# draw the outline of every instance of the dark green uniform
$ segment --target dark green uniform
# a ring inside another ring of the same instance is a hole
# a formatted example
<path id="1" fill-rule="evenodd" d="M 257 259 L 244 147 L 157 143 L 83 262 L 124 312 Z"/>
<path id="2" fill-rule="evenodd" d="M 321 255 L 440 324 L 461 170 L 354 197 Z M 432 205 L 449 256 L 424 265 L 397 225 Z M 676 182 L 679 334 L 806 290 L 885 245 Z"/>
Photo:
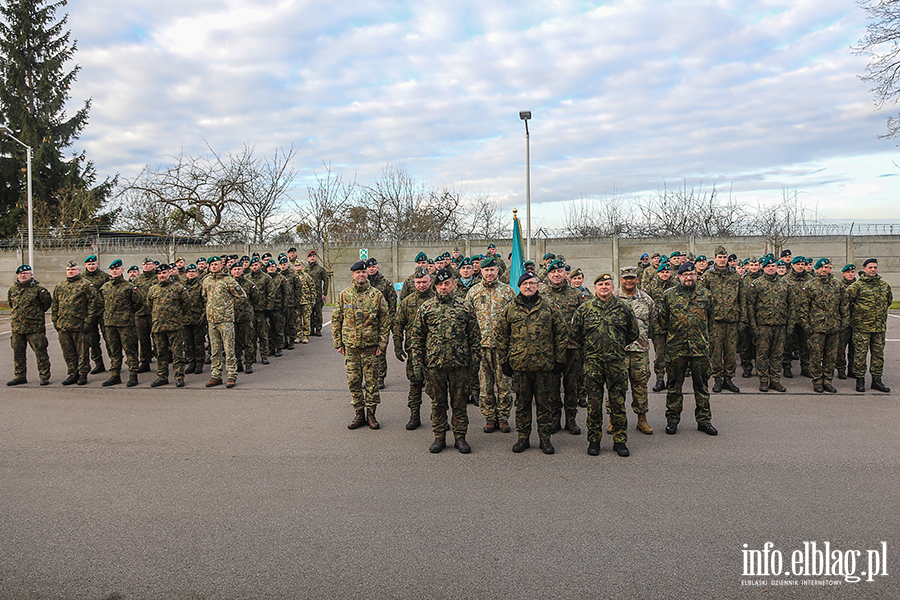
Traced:
<path id="1" fill-rule="evenodd" d="M 801 374 L 809 374 L 809 340 L 804 324 L 807 320 L 805 312 L 809 302 L 804 298 L 805 287 L 813 277 L 807 272 L 798 273 L 792 269 L 784 278 L 793 291 L 796 300 L 794 314 L 789 317 L 786 333 L 782 365 L 785 370 L 790 369 L 795 351 L 799 352 L 800 358 Z"/>
<path id="2" fill-rule="evenodd" d="M 189 298 L 188 307 L 185 312 L 184 329 L 184 350 L 186 371 L 192 373 L 201 373 L 205 358 L 205 345 L 206 329 L 205 306 L 202 294 L 202 288 L 201 277 L 192 278 L 185 278 L 184 285 Z"/>
<path id="3" fill-rule="evenodd" d="M 838 336 L 837 356 L 835 365 L 838 371 L 839 378 L 846 376 L 848 366 L 852 360 L 852 347 L 851 343 L 852 331 L 848 314 L 846 319 L 842 322 L 842 328 Z M 849 280 L 842 276 L 840 281 L 842 290 L 845 294 L 848 287 L 857 280 L 855 276 Z M 851 370 L 850 377 L 855 377 Z"/>
<path id="4" fill-rule="evenodd" d="M 802 297 L 807 304 L 805 327 L 808 335 L 810 355 L 810 371 L 812 375 L 813 384 L 831 384 L 833 377 L 836 360 L 838 336 L 847 318 L 847 304 L 843 301 L 844 291 L 832 275 L 825 276 L 820 275 L 811 279 L 805 287 Z"/>
<path id="5" fill-rule="evenodd" d="M 110 372 L 112 376 L 119 376 L 121 372 L 123 350 L 129 373 L 136 376 L 139 364 L 138 355 L 138 342 L 135 321 L 136 312 L 143 306 L 143 297 L 135 285 L 120 276 L 110 279 L 100 287 L 99 294 L 100 306 L 103 313 L 104 335 L 110 363 Z"/>
<path id="6" fill-rule="evenodd" d="M 145 371 L 149 370 L 149 363 L 153 357 L 153 353 L 151 331 L 151 320 L 149 308 L 146 303 L 147 295 L 151 286 L 157 284 L 158 280 L 155 270 L 150 272 L 142 272 L 136 279 L 134 283 L 143 296 L 144 304 L 136 313 L 135 320 L 139 346 L 139 356 L 140 368 Z"/>
<path id="7" fill-rule="evenodd" d="M 849 312 L 852 334 L 853 359 L 851 366 L 853 374 L 856 378 L 864 378 L 866 371 L 866 356 L 871 354 L 869 368 L 870 376 L 880 379 L 883 375 L 885 336 L 888 310 L 892 302 L 892 288 L 878 274 L 873 277 L 861 275 L 857 282 L 847 288 L 846 297 L 849 304 Z"/>
<path id="8" fill-rule="evenodd" d="M 322 311 L 324 304 L 323 297 L 327 296 L 329 285 L 329 277 L 327 271 L 317 262 L 308 267 L 307 272 L 313 280 L 316 291 L 316 301 L 312 308 L 311 317 L 311 330 L 313 335 L 321 336 L 322 322 Z"/>
<path id="9" fill-rule="evenodd" d="M 746 302 L 748 323 L 751 331 L 756 340 L 756 365 L 760 383 L 780 383 L 781 367 L 778 360 L 784 353 L 785 333 L 790 317 L 794 312 L 795 294 L 783 277 L 774 274 L 762 276 L 750 282 Z"/>
<path id="10" fill-rule="evenodd" d="M 284 325 L 284 308 L 290 300 L 290 291 L 287 282 L 281 272 L 269 273 L 272 284 L 273 293 L 272 298 L 273 299 L 269 322 L 269 355 L 281 356 L 282 350 L 285 346 Z"/>
<path id="11" fill-rule="evenodd" d="M 90 370 L 88 336 L 92 326 L 101 316 L 99 306 L 97 291 L 91 283 L 84 279 L 79 275 L 68 278 L 55 287 L 51 307 L 51 316 L 54 327 L 58 333 L 61 347 L 69 376 L 79 375 L 85 378 Z"/>
<path id="12" fill-rule="evenodd" d="M 383 276 L 379 271 L 372 275 L 368 275 L 369 284 L 381 292 L 385 299 L 388 305 L 388 313 L 391 329 L 393 326 L 393 319 L 397 309 L 397 295 L 392 283 Z M 387 355 L 384 353 L 378 357 L 378 370 L 377 375 L 379 384 L 383 384 L 385 378 L 387 373 Z"/>
<path id="13" fill-rule="evenodd" d="M 169 372 L 169 361 L 172 361 L 176 381 L 184 379 L 184 350 L 183 327 L 186 312 L 190 306 L 190 298 L 184 286 L 180 283 L 167 279 L 152 286 L 148 292 L 146 300 L 151 313 L 152 333 L 157 353 L 157 377 L 162 380 L 167 380 Z"/>
<path id="14" fill-rule="evenodd" d="M 540 294 L 560 311 L 563 322 L 567 329 L 568 345 L 566 351 L 565 370 L 562 374 L 557 376 L 557 385 L 554 386 L 552 416 L 553 428 L 556 430 L 565 407 L 565 418 L 567 423 L 574 420 L 577 416 L 579 383 L 583 372 L 583 363 L 576 341 L 568 334 L 568 330 L 576 310 L 584 301 L 583 296 L 564 279 L 559 287 L 554 287 L 548 278 L 546 283 L 541 285 L 539 289 Z M 560 391 L 560 378 L 562 386 L 562 395 Z"/>
<path id="15" fill-rule="evenodd" d="M 650 321 L 650 336 L 653 343 L 654 351 L 654 372 L 658 382 L 664 381 L 666 376 L 666 343 L 667 333 L 659 324 L 657 317 Z M 673 288 L 675 284 L 672 278 L 664 281 L 657 276 L 648 283 L 644 290 L 652 299 L 657 309 L 660 305 L 662 301 L 662 297 L 666 290 Z"/>
<path id="16" fill-rule="evenodd" d="M 49 291 L 32 278 L 24 283 L 17 281 L 8 291 L 8 303 L 11 309 L 11 345 L 13 353 L 14 371 L 14 379 L 25 379 L 27 366 L 26 353 L 26 346 L 31 346 L 36 358 L 40 381 L 50 381 L 50 364 L 44 314 L 51 307 L 52 299 Z"/>
<path id="17" fill-rule="evenodd" d="M 256 287 L 258 292 L 258 306 L 254 307 L 254 326 L 255 336 L 254 345 L 258 347 L 261 360 L 268 363 L 269 349 L 269 317 L 272 311 L 275 290 L 273 279 L 261 268 L 256 271 L 251 271 L 248 277 Z"/>
<path id="18" fill-rule="evenodd" d="M 235 349 L 234 354 L 238 363 L 238 371 L 244 365 L 251 366 L 255 361 L 255 349 L 254 342 L 255 338 L 254 323 L 254 305 L 258 305 L 259 301 L 258 290 L 251 280 L 243 275 L 235 279 L 245 293 L 245 297 L 235 298 L 234 321 L 234 337 Z"/>
<path id="19" fill-rule="evenodd" d="M 422 293 L 416 289 L 414 294 L 409 295 L 401 301 L 396 313 L 393 326 L 394 346 L 398 360 L 404 360 L 404 349 L 406 356 L 406 374 L 410 384 L 408 399 L 408 406 L 411 410 L 411 414 L 418 415 L 422 402 L 422 393 L 425 383 L 424 379 L 418 379 L 415 374 L 412 355 L 411 342 L 412 330 L 415 323 L 415 316 L 420 306 L 426 301 L 436 296 L 435 289 L 431 285 L 426 292 Z"/>
<path id="20" fill-rule="evenodd" d="M 710 330 L 710 352 L 712 375 L 714 379 L 730 379 L 735 376 L 738 335 L 738 324 L 740 320 L 742 302 L 741 295 L 741 277 L 727 266 L 721 269 L 715 266 L 704 273 L 699 283 L 711 291 L 715 313 Z"/>
<path id="21" fill-rule="evenodd" d="M 91 330 L 89 334 L 89 339 L 90 357 L 96 366 L 102 371 L 103 363 L 101 345 L 101 334 L 104 324 L 99 321 L 91 324 Z M 110 275 L 99 268 L 92 272 L 85 268 L 81 275 L 85 279 L 93 284 L 94 288 L 99 291 L 103 285 L 111 279 Z M 105 331 L 103 331 L 103 337 L 105 337 Z"/>
<path id="22" fill-rule="evenodd" d="M 741 302 L 741 316 L 738 328 L 739 335 L 738 340 L 738 345 L 742 370 L 742 376 L 748 378 L 752 375 L 753 363 L 756 356 L 756 339 L 747 317 L 747 296 L 750 284 L 765 274 L 761 268 L 756 272 L 747 272 L 742 279 Z"/>

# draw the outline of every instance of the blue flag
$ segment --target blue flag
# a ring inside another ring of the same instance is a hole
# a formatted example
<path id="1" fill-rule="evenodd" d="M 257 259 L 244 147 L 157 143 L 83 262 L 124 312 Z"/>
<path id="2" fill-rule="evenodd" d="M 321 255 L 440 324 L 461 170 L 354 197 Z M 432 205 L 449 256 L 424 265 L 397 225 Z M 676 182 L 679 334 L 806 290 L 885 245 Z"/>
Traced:
<path id="1" fill-rule="evenodd" d="M 519 277 L 524 273 L 524 257 L 519 220 L 514 215 L 513 241 L 512 254 L 510 261 L 510 284 L 517 295 L 519 293 L 518 282 Z"/>

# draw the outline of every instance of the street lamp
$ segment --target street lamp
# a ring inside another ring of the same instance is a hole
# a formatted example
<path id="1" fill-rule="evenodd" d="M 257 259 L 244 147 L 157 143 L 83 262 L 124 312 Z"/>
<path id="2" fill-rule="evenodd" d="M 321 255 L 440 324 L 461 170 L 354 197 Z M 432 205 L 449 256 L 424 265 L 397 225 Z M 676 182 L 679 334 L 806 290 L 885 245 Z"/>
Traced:
<path id="1" fill-rule="evenodd" d="M 519 111 L 519 118 L 524 121 L 526 134 L 526 223 L 527 249 L 526 260 L 531 260 L 531 229 L 530 206 L 530 139 L 528 127 L 528 120 L 532 118 L 531 111 Z"/>
<path id="2" fill-rule="evenodd" d="M 28 264 L 34 269 L 34 260 L 33 251 L 34 247 L 33 236 L 33 212 L 32 189 L 32 148 L 14 136 L 12 130 L 6 125 L 0 125 L 0 132 L 16 142 L 26 149 L 27 161 L 27 205 L 28 227 Z"/>

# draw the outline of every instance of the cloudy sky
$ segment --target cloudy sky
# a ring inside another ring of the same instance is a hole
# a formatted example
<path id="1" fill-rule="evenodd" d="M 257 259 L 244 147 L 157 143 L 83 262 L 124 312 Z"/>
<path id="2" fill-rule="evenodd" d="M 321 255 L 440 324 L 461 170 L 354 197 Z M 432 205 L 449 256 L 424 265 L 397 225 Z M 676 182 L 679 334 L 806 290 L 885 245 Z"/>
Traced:
<path id="1" fill-rule="evenodd" d="M 851 0 L 587 1 L 567 0 L 342 1 L 158 0 L 94 0 L 68 3 L 69 26 L 78 42 L 77 62 L 83 67 L 72 93 L 74 100 L 93 99 L 89 125 L 80 141 L 101 172 L 133 176 L 142 166 L 167 164 L 169 155 L 203 153 L 206 141 L 219 152 L 237 151 L 248 142 L 263 154 L 294 144 L 300 176 L 295 195 L 305 199 L 306 185 L 327 160 L 340 172 L 366 183 L 376 179 L 385 163 L 403 164 L 412 175 L 430 184 L 462 184 L 469 192 L 488 192 L 505 207 L 525 209 L 525 131 L 517 112 L 531 109 L 532 199 L 535 225 L 561 226 L 561 204 L 579 198 L 646 195 L 665 185 L 716 186 L 755 206 L 781 198 L 783 188 L 797 189 L 806 205 L 828 220 L 900 220 L 896 141 L 878 139 L 891 108 L 876 113 L 867 84 L 857 79 L 867 61 L 849 50 L 864 34 L 867 15 Z"/>

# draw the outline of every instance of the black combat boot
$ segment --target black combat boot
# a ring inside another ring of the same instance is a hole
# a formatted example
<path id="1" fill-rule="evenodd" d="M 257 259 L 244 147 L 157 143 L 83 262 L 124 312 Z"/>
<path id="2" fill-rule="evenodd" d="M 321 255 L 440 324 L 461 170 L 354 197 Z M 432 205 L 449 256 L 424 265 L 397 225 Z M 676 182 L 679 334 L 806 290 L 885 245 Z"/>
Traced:
<path id="1" fill-rule="evenodd" d="M 188 362 L 185 367 L 184 373 L 187 374 L 194 374 L 195 370 L 194 363 L 192 362 Z"/>
<path id="2" fill-rule="evenodd" d="M 540 448 L 544 454 L 555 454 L 555 449 L 551 442 L 550 437 L 540 438 Z"/>
<path id="3" fill-rule="evenodd" d="M 570 419 L 566 419 L 565 428 L 570 434 L 575 435 L 580 435 L 581 431 L 580 427 L 577 424 L 574 418 Z"/>
<path id="4" fill-rule="evenodd" d="M 791 365 L 788 364 L 783 367 L 783 376 L 786 378 L 793 378 L 793 375 Z"/>
<path id="5" fill-rule="evenodd" d="M 62 385 L 67 386 L 72 385 L 78 382 L 80 376 L 76 373 L 68 375 L 61 383 Z"/>
<path id="6" fill-rule="evenodd" d="M 714 383 L 712 387 L 712 392 L 715 393 L 721 393 L 722 391 L 722 378 L 716 378 L 714 379 Z"/>
<path id="7" fill-rule="evenodd" d="M 622 457 L 626 457 L 630 456 L 630 452 L 624 442 L 615 442 L 613 446 L 613 450 L 617 453 L 618 456 Z"/>
<path id="8" fill-rule="evenodd" d="M 86 385 L 88 383 L 87 374 L 81 374 L 78 379 L 77 381 L 77 385 L 82 386 L 82 385 Z"/>
<path id="9" fill-rule="evenodd" d="M 169 382 L 167 378 L 158 377 L 157 379 L 152 382 L 151 381 L 150 387 L 156 388 L 165 385 L 167 385 Z"/>
<path id="10" fill-rule="evenodd" d="M 114 374 L 101 384 L 103 387 L 107 387 L 123 383 L 119 374 Z"/>
<path id="11" fill-rule="evenodd" d="M 471 453 L 471 448 L 466 439 L 464 435 L 455 438 L 454 446 L 459 452 L 463 454 L 467 454 Z"/>
<path id="12" fill-rule="evenodd" d="M 7 382 L 7 386 L 15 386 L 28 383 L 26 377 L 15 377 L 15 378 Z"/>
<path id="13" fill-rule="evenodd" d="M 722 387 L 727 390 L 733 393 L 739 393 L 740 389 L 734 384 L 731 378 L 727 377 L 723 379 Z"/>
<path id="14" fill-rule="evenodd" d="M 832 382 L 825 382 L 824 381 L 823 386 L 824 391 L 831 393 L 836 393 L 837 391 L 831 383 Z"/>
<path id="15" fill-rule="evenodd" d="M 149 362 L 144 362 L 139 365 L 137 372 L 138 373 L 150 372 L 150 369 Z"/>
<path id="16" fill-rule="evenodd" d="M 138 385 L 138 376 L 136 371 L 130 372 L 130 374 L 129 380 L 126 384 L 127 387 L 133 387 L 137 385 Z"/>
<path id="17" fill-rule="evenodd" d="M 96 363 L 94 369 L 89 372 L 89 374 L 94 375 L 102 373 L 106 371 L 105 365 L 104 364 L 102 360 Z"/>
<path id="18" fill-rule="evenodd" d="M 857 392 L 865 392 L 865 378 L 863 377 L 864 378 L 857 377 L 856 380 L 856 388 L 855 388 Z"/>
<path id="19" fill-rule="evenodd" d="M 666 389 L 666 385 L 664 379 L 660 378 L 657 378 L 655 384 L 652 389 L 653 392 L 660 392 Z"/>
<path id="20" fill-rule="evenodd" d="M 890 392 L 890 388 L 884 385 L 880 377 L 872 378 L 871 389 L 878 391 L 885 392 L 885 393 Z"/>
<path id="21" fill-rule="evenodd" d="M 589 442 L 587 454 L 591 456 L 598 456 L 600 452 L 600 446 L 599 442 Z"/>
<path id="22" fill-rule="evenodd" d="M 814 382 L 816 383 L 813 383 L 813 388 L 814 392 L 818 393 L 822 393 L 824 392 L 824 388 L 822 384 L 818 382 Z"/>
<path id="23" fill-rule="evenodd" d="M 530 446 L 530 442 L 528 437 L 520 437 L 517 441 L 512 448 L 513 452 L 520 453 L 529 448 Z"/>
<path id="24" fill-rule="evenodd" d="M 201 362 L 197 362 L 196 364 L 195 362 L 194 374 L 202 374 L 204 369 L 204 364 Z"/>
<path id="25" fill-rule="evenodd" d="M 743 367 L 742 377 L 745 378 L 751 378 L 752 376 L 752 367 L 747 368 L 746 366 L 744 369 Z"/>
<path id="26" fill-rule="evenodd" d="M 838 368 L 837 371 L 837 375 L 838 379 L 844 380 L 847 379 L 847 373 L 846 368 Z"/>
<path id="27" fill-rule="evenodd" d="M 253 372 L 252 364 L 247 363 L 245 367 L 245 373 L 248 374 L 252 374 Z"/>

